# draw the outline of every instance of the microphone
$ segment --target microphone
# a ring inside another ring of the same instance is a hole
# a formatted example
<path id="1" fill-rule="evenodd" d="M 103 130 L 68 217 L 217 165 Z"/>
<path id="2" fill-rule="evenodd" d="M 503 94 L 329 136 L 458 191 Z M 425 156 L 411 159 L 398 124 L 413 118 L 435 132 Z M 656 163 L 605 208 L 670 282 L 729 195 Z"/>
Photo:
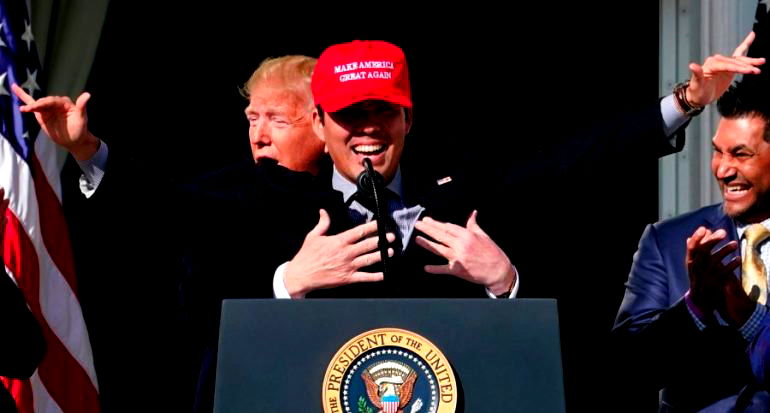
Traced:
<path id="1" fill-rule="evenodd" d="M 384 184 L 384 179 L 382 175 L 373 168 L 370 158 L 364 158 L 362 164 L 365 169 L 357 176 L 357 186 L 359 191 L 366 195 L 369 199 L 376 201 L 378 199 Z"/>
<path id="2" fill-rule="evenodd" d="M 377 222 L 378 242 L 378 249 L 380 252 L 383 268 L 383 272 L 385 281 L 389 280 L 390 266 L 390 259 L 388 255 L 388 242 L 386 237 L 387 231 L 385 223 L 387 219 L 387 202 L 383 196 L 384 188 L 384 179 L 382 175 L 374 169 L 370 159 L 367 157 L 363 159 L 364 170 L 356 178 L 358 191 L 364 195 L 370 201 L 369 204 L 374 207 L 374 217 Z"/>

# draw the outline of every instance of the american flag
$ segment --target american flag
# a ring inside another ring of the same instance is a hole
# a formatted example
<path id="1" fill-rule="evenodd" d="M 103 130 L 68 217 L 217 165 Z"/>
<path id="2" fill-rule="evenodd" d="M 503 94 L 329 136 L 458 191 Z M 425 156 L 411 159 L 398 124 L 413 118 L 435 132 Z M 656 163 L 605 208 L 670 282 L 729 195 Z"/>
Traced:
<path id="1" fill-rule="evenodd" d="M 0 186 L 6 189 L 10 202 L 6 215 L 7 223 L 2 245 L 4 262 L 8 273 L 16 281 L 40 325 L 46 340 L 47 352 L 38 369 L 29 380 L 11 380 L 2 378 L 3 384 L 11 391 L 20 413 L 93 413 L 99 411 L 98 387 L 88 335 L 78 300 L 74 267 L 67 229 L 61 207 L 60 177 L 55 145 L 42 133 L 32 114 L 22 114 L 19 110 L 20 101 L 9 91 L 12 83 L 18 84 L 35 98 L 43 96 L 41 67 L 25 0 L 0 0 Z M 12 335 L 1 339 L 13 339 Z"/>

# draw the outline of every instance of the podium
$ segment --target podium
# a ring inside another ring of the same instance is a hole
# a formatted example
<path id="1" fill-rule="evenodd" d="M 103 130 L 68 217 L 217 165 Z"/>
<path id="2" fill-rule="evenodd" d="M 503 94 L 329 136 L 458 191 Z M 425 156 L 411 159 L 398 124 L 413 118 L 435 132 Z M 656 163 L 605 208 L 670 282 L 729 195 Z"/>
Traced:
<path id="1" fill-rule="evenodd" d="M 323 412 L 322 396 L 327 370 L 336 354 L 348 341 L 365 332 L 382 328 L 397 328 L 418 334 L 436 346 L 452 366 L 457 390 L 456 412 L 565 412 L 556 301 L 548 299 L 493 300 L 489 299 L 402 299 L 280 300 L 241 299 L 223 301 L 214 411 L 218 413 L 263 412 Z M 430 412 L 427 408 L 418 411 Z"/>

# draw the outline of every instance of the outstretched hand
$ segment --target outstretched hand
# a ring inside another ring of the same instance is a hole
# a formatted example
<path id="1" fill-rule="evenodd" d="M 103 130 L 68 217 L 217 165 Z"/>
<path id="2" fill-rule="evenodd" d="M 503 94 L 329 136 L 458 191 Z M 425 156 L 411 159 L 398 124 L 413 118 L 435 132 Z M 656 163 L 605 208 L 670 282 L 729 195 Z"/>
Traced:
<path id="1" fill-rule="evenodd" d="M 461 278 L 473 283 L 484 285 L 489 291 L 496 295 L 500 295 L 511 289 L 516 279 L 516 273 L 508 257 L 499 247 L 480 227 L 476 221 L 477 211 L 473 211 L 468 220 L 465 227 L 450 223 L 443 223 L 427 217 L 417 222 L 415 228 L 433 239 L 433 241 L 418 235 L 416 241 L 418 245 L 448 260 L 446 265 L 427 265 L 424 271 L 436 274 L 450 274 Z"/>
<path id="2" fill-rule="evenodd" d="M 85 92 L 79 96 L 74 103 L 69 97 L 55 96 L 48 96 L 36 100 L 16 84 L 12 84 L 11 89 L 25 105 L 19 107 L 22 112 L 32 112 L 43 130 L 55 143 L 68 151 L 78 160 L 86 160 L 93 156 L 98 148 L 99 140 L 89 132 L 87 125 L 88 121 L 86 109 L 86 105 L 91 95 Z"/>
<path id="3" fill-rule="evenodd" d="M 363 224 L 336 235 L 326 235 L 330 225 L 330 219 L 327 212 L 321 208 L 319 222 L 307 235 L 300 250 L 286 266 L 284 274 L 284 283 L 291 298 L 302 298 L 309 292 L 319 289 L 330 288 L 360 282 L 374 282 L 383 280 L 383 272 L 370 273 L 358 270 L 381 261 L 381 255 L 377 248 L 378 240 L 376 236 L 377 222 L 373 221 Z M 387 233 L 387 240 L 392 243 L 395 239 L 395 234 Z M 393 249 L 388 249 L 389 256 L 393 256 Z"/>
<path id="4" fill-rule="evenodd" d="M 750 32 L 740 45 L 736 48 L 731 57 L 723 56 L 718 54 L 708 57 L 702 65 L 695 63 L 690 63 L 689 68 L 692 74 L 686 93 L 687 100 L 691 103 L 698 106 L 705 106 L 717 100 L 727 89 L 737 74 L 760 74 L 759 66 L 765 63 L 765 57 L 755 58 L 747 57 L 748 50 L 755 37 L 754 32 Z"/>

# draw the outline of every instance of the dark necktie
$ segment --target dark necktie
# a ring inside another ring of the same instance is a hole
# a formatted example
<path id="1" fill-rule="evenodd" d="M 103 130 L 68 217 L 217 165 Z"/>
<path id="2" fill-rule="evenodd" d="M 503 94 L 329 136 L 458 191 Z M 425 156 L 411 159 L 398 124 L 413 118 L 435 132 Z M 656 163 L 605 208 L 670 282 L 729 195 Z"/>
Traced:
<path id="1" fill-rule="evenodd" d="M 383 203 L 382 208 L 384 213 L 380 220 L 378 225 L 384 225 L 386 232 L 395 234 L 395 241 L 389 244 L 394 251 L 394 257 L 402 255 L 402 246 L 400 233 L 397 225 L 392 215 L 390 204 L 401 199 L 396 193 L 386 188 L 383 192 L 383 198 L 379 201 Z M 358 191 L 350 198 L 350 202 L 356 201 L 362 205 L 373 214 L 374 219 L 378 219 L 377 208 L 373 197 L 366 193 Z"/>

